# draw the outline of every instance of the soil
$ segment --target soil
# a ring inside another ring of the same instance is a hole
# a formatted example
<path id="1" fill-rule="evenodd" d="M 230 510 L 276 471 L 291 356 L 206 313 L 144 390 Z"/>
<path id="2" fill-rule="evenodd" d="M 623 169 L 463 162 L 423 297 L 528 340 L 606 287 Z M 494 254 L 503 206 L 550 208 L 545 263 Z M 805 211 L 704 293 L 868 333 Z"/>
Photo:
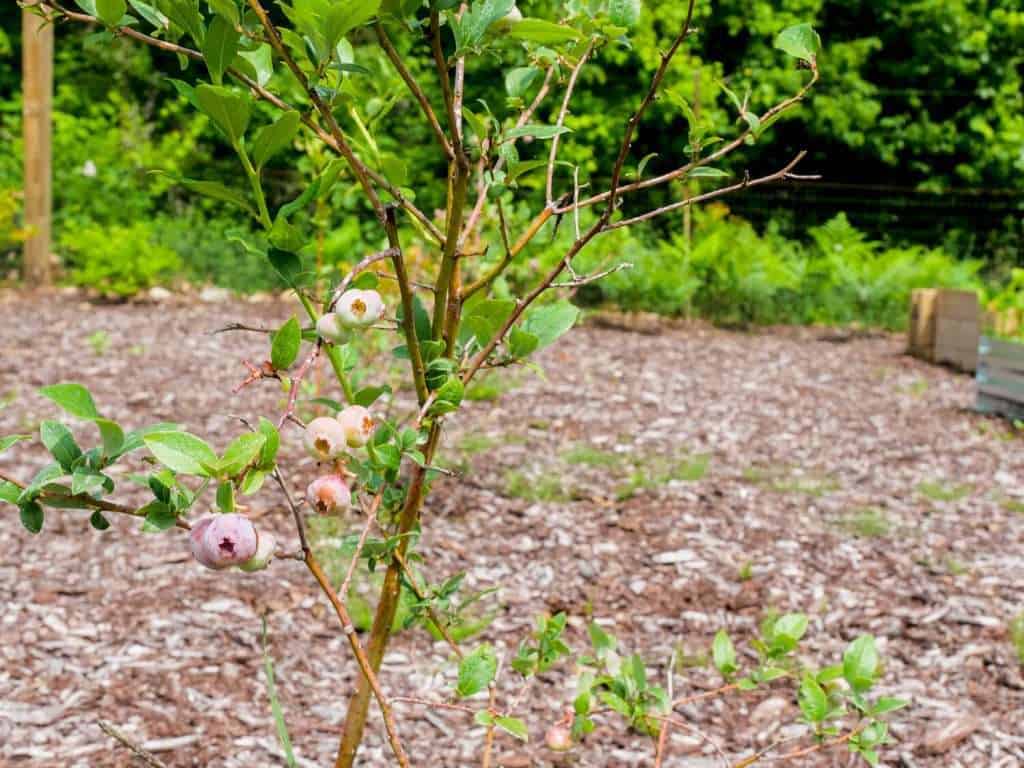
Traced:
<path id="1" fill-rule="evenodd" d="M 626 331 L 606 324 L 580 327 L 538 359 L 544 375 L 522 370 L 492 373 L 451 425 L 444 458 L 464 478 L 438 480 L 426 510 L 419 568 L 434 584 L 462 571 L 469 591 L 499 587 L 491 625 L 470 643 L 489 641 L 509 660 L 539 614 L 566 611 L 569 644 L 583 649 L 591 615 L 617 637 L 621 651 L 642 653 L 651 678 L 682 696 L 719 685 L 705 658 L 715 630 L 726 626 L 748 662 L 747 642 L 767 610 L 807 612 L 811 625 L 800 655 L 807 664 L 835 664 L 846 644 L 861 633 L 874 633 L 887 665 L 879 692 L 909 698 L 911 706 L 893 716 L 892 743 L 881 750 L 885 766 L 1024 766 L 1024 680 L 1007 625 L 1024 611 L 1024 444 L 1006 422 L 974 414 L 972 378 L 904 356 L 902 336 L 831 334 L 822 329 L 770 329 L 748 334 L 689 324 Z M 264 683 L 260 617 L 266 615 L 277 688 L 301 767 L 332 765 L 344 703 L 358 674 L 342 634 L 301 563 L 280 560 L 263 574 L 212 573 L 191 562 L 183 533 L 142 534 L 137 520 L 119 516 L 103 534 L 91 529 L 81 511 L 50 512 L 38 537 L 22 529 L 13 506 L 4 506 L 0 540 L 0 762 L 2 766 L 124 766 L 144 764 L 98 728 L 104 720 L 169 766 L 283 766 Z M 285 397 L 275 381 L 231 392 L 247 373 L 239 360 L 262 361 L 267 341 L 256 333 L 209 333 L 233 321 L 273 327 L 293 311 L 285 303 L 201 302 L 98 306 L 68 296 L 0 297 L 0 435 L 32 431 L 56 409 L 34 391 L 41 385 L 74 379 L 91 387 L 101 411 L 129 427 L 174 420 L 222 447 L 242 429 L 236 418 L 279 415 Z M 665 766 L 722 766 L 707 737 L 733 762 L 782 739 L 781 753 L 807 744 L 790 683 L 778 680 L 761 691 L 682 706 L 676 711 L 690 726 L 671 730 Z M 652 766 L 654 746 L 604 715 L 586 743 L 564 757 L 545 750 L 542 735 L 572 701 L 572 670 L 562 664 L 534 682 L 515 711 L 530 723 L 530 743 L 497 737 L 497 766 Z M 462 713 L 396 704 L 402 737 L 417 766 L 478 766 L 483 730 Z M 389 694 L 440 700 L 449 695 L 455 670 L 448 647 L 414 628 L 393 638 L 380 679 Z M 269 485 L 247 510 L 291 549 L 297 545 L 285 508 Z M 285 431 L 282 461 L 297 496 L 316 472 L 292 425 Z M 23 442 L 0 456 L 0 473 L 27 479 L 46 460 L 39 448 Z M 391 765 L 375 708 L 360 765 Z M 841 748 L 810 755 L 797 765 L 846 766 L 852 757 Z M 125 473 L 119 475 L 119 500 L 144 501 Z M 503 675 L 498 701 L 508 701 L 521 687 L 512 673 Z M 390 357 L 375 355 L 373 371 L 390 371 Z M 408 392 L 397 393 L 395 413 L 410 403 Z M 341 521 L 350 533 L 362 527 L 355 516 Z M 83 441 L 94 437 L 88 424 L 75 425 Z"/>

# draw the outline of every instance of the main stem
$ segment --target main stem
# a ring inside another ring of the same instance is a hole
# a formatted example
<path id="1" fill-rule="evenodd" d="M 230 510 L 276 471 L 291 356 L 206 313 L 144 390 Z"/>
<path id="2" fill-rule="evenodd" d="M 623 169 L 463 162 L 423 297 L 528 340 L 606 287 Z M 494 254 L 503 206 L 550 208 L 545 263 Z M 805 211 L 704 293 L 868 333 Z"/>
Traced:
<path id="1" fill-rule="evenodd" d="M 424 496 L 425 468 L 416 466 L 400 516 L 397 534 L 400 538 L 398 557 L 393 558 L 386 571 L 366 652 L 367 657 L 374 674 L 379 672 L 397 610 L 400 595 L 401 561 L 406 555 L 410 533 L 418 521 Z M 338 753 L 334 768 L 352 768 L 365 728 L 372 691 L 369 678 L 363 674 L 359 679 L 355 693 L 350 700 Z M 426 465 L 431 463 L 441 432 L 441 426 L 435 422 L 430 431 L 425 451 Z"/>

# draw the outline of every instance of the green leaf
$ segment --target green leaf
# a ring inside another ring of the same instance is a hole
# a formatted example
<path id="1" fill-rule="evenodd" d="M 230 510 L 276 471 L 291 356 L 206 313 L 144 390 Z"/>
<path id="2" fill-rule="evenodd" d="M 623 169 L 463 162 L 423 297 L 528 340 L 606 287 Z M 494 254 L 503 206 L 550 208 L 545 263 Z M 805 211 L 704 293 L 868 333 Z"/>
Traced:
<path id="1" fill-rule="evenodd" d="M 693 169 L 686 174 L 686 178 L 719 178 L 731 176 L 728 172 L 707 166 L 700 166 Z"/>
<path id="2" fill-rule="evenodd" d="M 862 693 L 870 689 L 874 683 L 879 670 L 879 657 L 873 636 L 863 635 L 856 639 L 847 647 L 843 657 L 843 676 L 854 692 Z"/>
<path id="3" fill-rule="evenodd" d="M 264 42 L 252 51 L 242 51 L 237 55 L 250 66 L 251 66 L 255 75 L 256 82 L 261 86 L 265 86 L 270 80 L 273 74 L 273 56 L 271 47 Z"/>
<path id="4" fill-rule="evenodd" d="M 109 522 L 99 510 L 95 510 L 92 514 L 89 521 L 91 526 L 96 530 L 101 531 L 107 530 L 110 526 Z"/>
<path id="5" fill-rule="evenodd" d="M 20 506 L 20 518 L 21 522 L 26 529 L 33 534 L 38 534 L 42 529 L 44 521 L 44 512 L 42 507 L 35 501 L 30 501 Z"/>
<path id="6" fill-rule="evenodd" d="M 5 452 L 11 447 L 18 442 L 30 439 L 32 435 L 18 434 L 0 438 L 0 455 Z"/>
<path id="7" fill-rule="evenodd" d="M 50 463 L 39 470 L 30 482 L 20 493 L 17 502 L 21 504 L 35 499 L 46 485 L 66 474 L 62 467 L 57 463 Z"/>
<path id="8" fill-rule="evenodd" d="M 159 501 L 153 501 L 148 504 L 139 510 L 139 513 L 145 517 L 142 528 L 142 532 L 147 533 L 153 533 L 163 531 L 175 525 L 177 518 L 176 514 L 169 505 Z"/>
<path id="9" fill-rule="evenodd" d="M 526 18 L 513 25 L 509 31 L 509 37 L 545 45 L 554 45 L 579 39 L 582 33 L 570 27 L 535 18 Z"/>
<path id="10" fill-rule="evenodd" d="M 829 711 L 828 697 L 820 685 L 810 673 L 804 674 L 798 693 L 798 700 L 800 708 L 805 718 L 812 723 L 820 723 L 824 721 Z"/>
<path id="11" fill-rule="evenodd" d="M 259 432 L 265 437 L 265 442 L 260 452 L 259 466 L 265 469 L 269 469 L 273 467 L 280 444 L 280 435 L 275 425 L 265 417 L 261 417 L 258 427 Z"/>
<path id="12" fill-rule="evenodd" d="M 528 124 L 520 127 L 516 127 L 509 130 L 503 134 L 503 140 L 507 140 L 529 136 L 541 140 L 549 139 L 572 131 L 566 126 L 534 124 Z"/>
<path id="13" fill-rule="evenodd" d="M 471 696 L 485 690 L 494 678 L 497 671 L 497 659 L 493 649 L 489 644 L 483 644 L 462 660 L 459 666 L 458 679 L 456 690 L 457 695 L 463 698 Z"/>
<path id="14" fill-rule="evenodd" d="M 227 448 L 218 466 L 219 471 L 227 476 L 235 476 L 252 463 L 260 454 L 267 440 L 266 436 L 261 433 L 247 433 L 236 438 Z"/>
<path id="15" fill-rule="evenodd" d="M 82 452 L 70 431 L 61 422 L 49 421 L 43 421 L 40 426 L 40 436 L 42 442 L 65 471 L 70 472 L 73 463 L 81 456 Z"/>
<path id="16" fill-rule="evenodd" d="M 506 90 L 509 96 L 514 97 L 522 97 L 527 91 L 532 83 L 540 76 L 541 71 L 538 67 L 519 67 L 511 69 L 506 73 L 504 81 Z"/>
<path id="17" fill-rule="evenodd" d="M 896 698 L 884 697 L 880 697 L 871 708 L 869 714 L 873 716 L 877 716 L 904 708 L 909 705 L 908 701 Z"/>
<path id="18" fill-rule="evenodd" d="M 713 662 L 716 668 L 723 677 L 729 678 L 737 671 L 736 656 L 734 645 L 726 630 L 720 629 L 715 635 L 712 646 L 712 650 Z"/>
<path id="19" fill-rule="evenodd" d="M 536 335 L 523 330 L 518 327 L 514 327 L 510 330 L 509 337 L 509 350 L 511 355 L 515 358 L 519 359 L 527 357 L 538 348 L 540 340 Z"/>
<path id="20" fill-rule="evenodd" d="M 236 27 L 241 21 L 238 8 L 234 0 L 207 0 L 211 10 L 226 21 Z"/>
<path id="21" fill-rule="evenodd" d="M 810 24 L 804 23 L 786 28 L 777 35 L 774 41 L 774 47 L 796 58 L 810 62 L 813 62 L 821 46 L 820 37 Z"/>
<path id="22" fill-rule="evenodd" d="M 389 385 L 381 385 L 379 386 L 366 387 L 355 393 L 353 403 L 365 407 L 369 407 L 382 395 L 386 393 L 389 394 L 393 391 Z"/>
<path id="23" fill-rule="evenodd" d="M 84 12 L 92 16 L 98 16 L 95 0 L 74 0 L 75 4 Z"/>
<path id="24" fill-rule="evenodd" d="M 274 368 L 281 371 L 286 370 L 292 366 L 298 356 L 301 345 L 301 328 L 294 314 L 286 323 L 271 336 L 271 362 Z"/>
<path id="25" fill-rule="evenodd" d="M 125 443 L 125 435 L 121 427 L 115 422 L 111 420 L 103 418 L 98 418 L 93 421 L 100 431 L 103 448 L 103 456 L 110 458 L 118 455 Z"/>
<path id="26" fill-rule="evenodd" d="M 526 724 L 521 719 L 508 716 L 500 716 L 495 718 L 494 722 L 497 727 L 516 738 L 525 742 L 528 741 L 528 733 Z"/>
<path id="27" fill-rule="evenodd" d="M 203 440 L 187 432 L 175 431 L 149 433 L 143 439 L 145 444 L 157 459 L 164 465 L 176 473 L 203 476 L 209 476 L 208 466 L 214 465 L 217 461 L 217 456 L 211 447 Z"/>
<path id="28" fill-rule="evenodd" d="M 40 388 L 40 393 L 54 402 L 66 412 L 73 416 L 83 419 L 90 420 L 100 417 L 90 392 L 84 386 L 74 383 L 64 383 Z"/>
<path id="29" fill-rule="evenodd" d="M 208 116 L 227 138 L 233 146 L 238 146 L 248 126 L 251 113 L 251 101 L 248 96 L 221 86 L 209 85 L 204 83 L 196 87 L 195 92 L 200 109 Z"/>
<path id="30" fill-rule="evenodd" d="M 197 44 L 201 44 L 205 34 L 205 29 L 198 5 L 198 0 L 157 0 L 158 7 L 170 20 L 176 26 L 190 35 Z"/>
<path id="31" fill-rule="evenodd" d="M 230 203 L 239 207 L 246 211 L 251 215 L 255 216 L 255 211 L 245 196 L 219 182 L 183 178 L 176 180 L 179 184 L 203 196 Z"/>
<path id="32" fill-rule="evenodd" d="M 615 638 L 607 633 L 595 622 L 591 622 L 588 626 L 588 632 L 594 652 L 600 657 L 607 651 L 615 650 L 617 642 Z"/>
<path id="33" fill-rule="evenodd" d="M 224 481 L 218 485 L 216 496 L 216 503 L 219 509 L 225 513 L 233 513 L 235 510 L 235 502 L 234 487 L 230 481 Z"/>
<path id="34" fill-rule="evenodd" d="M 456 375 L 452 375 L 446 381 L 437 391 L 437 395 L 435 401 L 428 411 L 432 415 L 438 415 L 452 412 L 458 409 L 464 396 L 464 386 L 460 377 Z"/>
<path id="35" fill-rule="evenodd" d="M 179 431 L 179 425 L 168 422 L 163 422 L 128 432 L 125 436 L 124 442 L 117 456 L 121 456 L 144 447 L 144 439 L 146 435 L 156 432 L 166 432 Z"/>
<path id="36" fill-rule="evenodd" d="M 0 500 L 12 504 L 16 504 L 21 494 L 22 490 L 20 487 L 11 482 L 0 480 Z"/>
<path id="37" fill-rule="evenodd" d="M 612 22 L 619 26 L 629 28 L 635 26 L 638 22 L 640 18 L 642 10 L 642 4 L 641 0 L 609 0 L 608 7 L 609 16 Z"/>
<path id="38" fill-rule="evenodd" d="M 127 11 L 126 0 L 95 0 L 96 9 L 99 17 L 106 25 L 111 27 L 118 26 Z"/>
<path id="39" fill-rule="evenodd" d="M 526 317 L 522 325 L 523 330 L 533 334 L 539 339 L 539 349 L 550 345 L 574 326 L 579 316 L 579 309 L 566 300 L 562 300 L 557 302 L 536 307 L 526 313 Z"/>
<path id="40" fill-rule="evenodd" d="M 769 641 L 770 648 L 787 653 L 795 649 L 799 641 L 805 633 L 808 627 L 808 620 L 805 614 L 798 613 L 790 613 L 777 618 L 772 625 Z"/>
<path id="41" fill-rule="evenodd" d="M 204 59 L 213 82 L 218 85 L 222 84 L 224 72 L 229 68 L 237 53 L 239 41 L 239 34 L 231 22 L 218 15 L 214 17 L 207 31 L 203 44 Z"/>
<path id="42" fill-rule="evenodd" d="M 280 118 L 273 123 L 264 127 L 257 133 L 253 142 L 252 155 L 253 161 L 257 168 L 262 168 L 271 157 L 290 146 L 298 132 L 300 121 L 300 114 L 293 110 L 284 113 Z"/>
<path id="43" fill-rule="evenodd" d="M 91 494 L 101 489 L 106 484 L 108 479 L 101 473 L 83 467 L 75 470 L 72 475 L 71 488 L 72 495 L 87 494 Z"/>
<path id="44" fill-rule="evenodd" d="M 271 265 L 289 287 L 296 289 L 300 284 L 303 273 L 302 262 L 296 254 L 276 248 L 271 248 L 267 255 Z"/>
<path id="45" fill-rule="evenodd" d="M 169 21 L 167 17 L 153 6 L 140 0 L 128 0 L 129 5 L 141 16 L 153 26 L 159 29 L 167 29 L 169 25 Z"/>
<path id="46" fill-rule="evenodd" d="M 456 44 L 456 55 L 467 49 L 477 46 L 482 40 L 488 28 L 511 11 L 515 4 L 515 0 L 475 0 L 467 11 L 463 13 L 461 18 L 455 17 L 451 21 Z"/>
<path id="47" fill-rule="evenodd" d="M 494 716 L 486 710 L 481 710 L 474 713 L 474 722 L 479 725 L 484 726 L 489 726 L 494 724 L 495 720 Z"/>

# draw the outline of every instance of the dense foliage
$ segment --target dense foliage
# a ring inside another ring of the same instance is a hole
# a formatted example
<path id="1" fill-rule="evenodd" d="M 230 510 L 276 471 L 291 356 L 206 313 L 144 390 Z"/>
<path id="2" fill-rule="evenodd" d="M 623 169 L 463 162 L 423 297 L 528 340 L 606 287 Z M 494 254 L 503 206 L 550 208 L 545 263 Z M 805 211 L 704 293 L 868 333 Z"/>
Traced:
<path id="1" fill-rule="evenodd" d="M 845 209 L 852 224 L 893 249 L 896 262 L 905 246 L 944 247 L 953 258 L 981 259 L 1001 282 L 1021 259 L 1024 194 L 1024 109 L 1020 51 L 1024 49 L 1024 13 L 1013 0 L 902 3 L 789 0 L 778 3 L 722 1 L 696 10 L 703 46 L 685 52 L 686 61 L 667 76 L 665 96 L 654 105 L 636 140 L 638 156 L 648 156 L 645 173 L 654 174 L 688 149 L 690 119 L 708 136 L 729 136 L 738 121 L 730 92 L 759 110 L 791 90 L 800 74 L 771 50 L 773 32 L 807 17 L 827 28 L 820 63 L 826 79 L 799 110 L 791 113 L 723 169 L 736 174 L 764 167 L 773 152 L 811 148 L 807 164 L 826 178 L 814 191 L 766 190 L 729 203 L 755 223 L 756 233 L 732 215 L 736 238 L 787 238 L 782 255 L 816 247 L 808 232 Z M 121 40 L 74 43 L 90 31 L 61 24 L 56 65 L 55 184 L 58 244 L 72 281 L 112 293 L 130 294 L 168 276 L 90 248 L 98 231 L 119 243 L 128 227 L 141 240 L 175 252 L 173 281 L 212 282 L 242 291 L 281 287 L 239 241 L 243 236 L 219 202 L 197 202 L 170 183 L 173 177 L 231 180 L 233 171 L 207 119 L 191 119 L 192 109 L 169 80 L 195 81 L 175 60 Z M 445 169 L 432 152 L 429 128 L 407 119 L 416 107 L 370 34 L 352 37 L 350 93 L 338 116 L 362 150 L 373 155 L 417 195 L 425 211 L 442 207 Z M 628 46 L 620 46 L 583 74 L 585 86 L 568 119 L 563 154 L 586 174 L 608 168 L 623 115 L 619 105 L 651 77 L 659 52 L 681 20 L 684 4 L 662 3 L 643 11 Z M 0 140 L 15 150 L 0 156 L 0 244 L 10 258 L 19 239 L 17 218 L 2 213 L 15 205 L 22 181 L 19 163 L 20 101 L 17 67 L 0 67 Z M 347 189 L 295 215 L 319 230 L 318 247 L 309 258 L 327 266 L 346 261 L 367 236 L 350 215 L 362 205 Z M 469 63 L 473 89 L 466 106 L 475 113 L 521 102 L 521 90 L 538 85 L 536 71 L 507 77 L 492 58 Z M 644 271 L 654 252 L 679 252 L 682 219 L 670 218 L 637 234 L 634 272 L 614 279 L 652 287 L 657 277 Z M 327 162 L 314 146 L 298 144 L 275 159 L 265 184 L 271 201 L 292 199 L 304 169 Z M 12 3 L 0 11 L 0 56 L 12 63 L 20 53 L 19 13 Z M 693 242 L 717 253 L 722 221 L 695 225 Z M 983 195 L 937 194 L 950 188 L 990 189 Z M 658 301 L 658 307 L 674 313 L 691 303 Z M 550 120 L 557 103 L 542 104 L 539 115 Z M 538 0 L 524 5 L 543 13 L 552 4 Z M 822 321 L 839 321 L 845 311 L 822 313 Z M 440 94 L 429 80 L 423 85 L 432 99 Z M 362 127 L 373 132 L 373 143 L 363 140 Z M 400 38 L 400 50 L 415 44 L 411 38 Z"/>

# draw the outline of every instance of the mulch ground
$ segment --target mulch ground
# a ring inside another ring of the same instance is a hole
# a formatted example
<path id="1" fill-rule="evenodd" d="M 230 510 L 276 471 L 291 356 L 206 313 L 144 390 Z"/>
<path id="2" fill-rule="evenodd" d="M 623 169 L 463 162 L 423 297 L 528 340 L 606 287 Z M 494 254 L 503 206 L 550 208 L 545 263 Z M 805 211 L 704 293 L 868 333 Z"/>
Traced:
<path id="1" fill-rule="evenodd" d="M 544 377 L 518 370 L 488 379 L 452 425 L 444 457 L 466 482 L 439 481 L 426 509 L 422 570 L 434 583 L 463 570 L 469 590 L 499 587 L 493 624 L 480 636 L 510 657 L 539 613 L 567 611 L 571 644 L 583 648 L 591 614 L 618 637 L 621 649 L 643 653 L 659 682 L 670 677 L 676 696 L 713 687 L 716 679 L 701 663 L 716 629 L 727 626 L 742 648 L 767 608 L 805 611 L 812 621 L 801 655 L 811 664 L 835 663 L 847 642 L 865 631 L 876 635 L 887 662 L 881 691 L 912 700 L 896 717 L 882 762 L 891 766 L 1024 766 L 1024 681 L 1006 625 L 1024 610 L 1024 445 L 1006 423 L 972 414 L 972 378 L 905 357 L 901 336 L 833 338 L 816 328 L 739 333 L 693 325 L 639 333 L 589 324 L 540 357 Z M 104 534 L 91 530 L 82 512 L 53 512 L 41 536 L 28 535 L 7 505 L 0 539 L 0 766 L 129 766 L 135 758 L 104 735 L 96 723 L 105 720 L 173 766 L 282 766 L 263 680 L 259 617 L 266 613 L 280 696 L 302 767 L 331 765 L 344 703 L 358 673 L 341 634 L 301 564 L 282 561 L 258 576 L 210 573 L 191 562 L 181 533 L 141 534 L 136 521 L 118 518 Z M 239 429 L 235 417 L 279 414 L 282 390 L 266 381 L 235 396 L 231 390 L 246 374 L 239 359 L 262 360 L 266 344 L 256 334 L 209 334 L 227 322 L 278 323 L 292 311 L 281 303 L 208 303 L 96 306 L 65 297 L 0 298 L 0 434 L 29 431 L 56 412 L 34 389 L 63 379 L 87 383 L 104 413 L 132 427 L 163 420 L 177 421 L 222 447 Z M 679 709 L 694 731 L 673 730 L 665 767 L 722 765 L 700 734 L 714 739 L 732 760 L 801 732 L 791 688 L 777 682 L 764 691 Z M 529 744 L 499 736 L 497 765 L 645 766 L 654 763 L 651 743 L 604 719 L 583 747 L 560 759 L 543 747 L 543 731 L 571 701 L 571 670 L 562 665 L 532 684 L 518 710 L 532 724 Z M 400 729 L 416 766 L 477 766 L 482 730 L 460 714 L 399 704 Z M 450 690 L 454 668 L 446 646 L 415 629 L 395 637 L 381 673 L 386 690 L 436 700 Z M 284 507 L 268 486 L 249 511 L 294 546 Z M 45 461 L 39 450 L 20 444 L 0 457 L 0 472 L 26 478 Z M 315 474 L 289 429 L 282 457 L 297 493 Z M 390 765 L 375 714 L 360 764 Z M 851 755 L 838 751 L 806 758 L 802 765 L 848 766 Z M 144 499 L 122 475 L 122 499 Z M 508 674 L 499 694 L 513 695 L 520 685 Z"/>

